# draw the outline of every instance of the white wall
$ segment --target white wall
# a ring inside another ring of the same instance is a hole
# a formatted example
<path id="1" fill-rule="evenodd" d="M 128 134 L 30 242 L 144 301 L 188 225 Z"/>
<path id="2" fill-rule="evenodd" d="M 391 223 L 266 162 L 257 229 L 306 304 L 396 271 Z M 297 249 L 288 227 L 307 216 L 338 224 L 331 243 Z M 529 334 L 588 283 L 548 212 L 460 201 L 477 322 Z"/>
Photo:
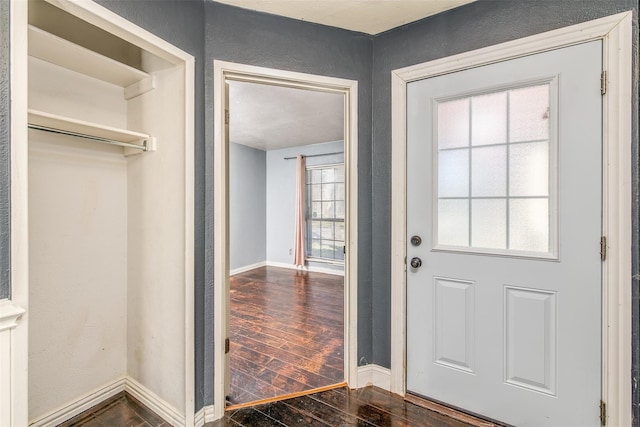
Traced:
<path id="1" fill-rule="evenodd" d="M 126 369 L 127 164 L 120 148 L 50 133 L 30 130 L 29 135 L 29 333 L 29 420 L 35 420 L 124 376 Z M 96 80 L 33 58 L 29 58 L 29 107 L 85 120 L 99 120 L 103 125 L 125 126 L 127 110 L 122 88 Z"/>
<path id="2" fill-rule="evenodd" d="M 119 128 L 126 128 L 127 116 L 126 117 L 127 104 L 123 94 L 123 88 L 87 76 L 44 61 L 30 56 L 28 62 L 29 71 L 28 104 L 29 108 L 52 113 L 85 121 L 98 123 Z"/>
<path id="3" fill-rule="evenodd" d="M 90 392 L 122 377 L 126 372 L 126 312 L 127 202 L 126 198 L 127 166 L 121 149 L 38 131 L 29 131 L 29 146 L 30 313 L 29 334 L 29 420 L 35 420 L 65 404 L 72 402 Z"/>
<path id="4" fill-rule="evenodd" d="M 293 264 L 293 257 L 290 253 L 293 247 L 294 237 L 295 211 L 295 186 L 296 160 L 284 160 L 285 157 L 293 157 L 300 153 L 305 155 L 338 152 L 343 152 L 344 148 L 343 141 L 338 141 L 270 151 L 267 152 L 267 261 L 272 262 Z M 337 163 L 341 163 L 345 160 L 343 154 L 330 156 L 310 157 L 306 159 L 308 166 Z M 343 267 L 322 263 L 311 263 L 312 266 L 319 266 L 324 268 L 343 269 Z"/>
<path id="5" fill-rule="evenodd" d="M 184 109 L 184 92 L 176 90 L 184 80 L 183 71 L 177 66 L 155 72 L 157 89 L 129 101 L 128 128 L 145 132 L 157 137 L 157 151 L 128 157 L 128 250 L 127 361 L 128 375 L 183 415 L 185 407 L 185 279 L 185 244 L 194 244 L 185 240 L 185 172 Z"/>
<path id="6" fill-rule="evenodd" d="M 229 222 L 230 266 L 231 270 L 263 262 L 266 260 L 266 184 L 266 152 L 235 143 L 229 143 Z"/>

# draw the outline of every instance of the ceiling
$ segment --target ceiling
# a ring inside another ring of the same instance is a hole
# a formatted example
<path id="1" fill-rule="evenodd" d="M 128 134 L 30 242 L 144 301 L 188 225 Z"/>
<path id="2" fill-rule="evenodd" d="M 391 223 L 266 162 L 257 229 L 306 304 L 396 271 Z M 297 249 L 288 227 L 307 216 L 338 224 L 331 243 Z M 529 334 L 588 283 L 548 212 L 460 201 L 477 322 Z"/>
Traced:
<path id="1" fill-rule="evenodd" d="M 344 128 L 344 98 L 342 94 L 328 93 L 245 82 L 229 81 L 229 92 L 230 141 L 265 151 L 310 144 L 343 140 Z"/>
<path id="2" fill-rule="evenodd" d="M 215 0 L 218 2 L 249 9 L 292 18 L 346 29 L 374 35 L 391 29 L 474 1 L 475 0 Z"/>
<path id="3" fill-rule="evenodd" d="M 324 142 L 343 140 L 344 124 L 344 101 L 342 95 L 252 83 L 231 81 L 230 86 L 230 141 L 265 151 Z M 373 35 L 469 3 L 475 0 L 216 0 L 217 2 L 263 12 L 365 33 Z"/>

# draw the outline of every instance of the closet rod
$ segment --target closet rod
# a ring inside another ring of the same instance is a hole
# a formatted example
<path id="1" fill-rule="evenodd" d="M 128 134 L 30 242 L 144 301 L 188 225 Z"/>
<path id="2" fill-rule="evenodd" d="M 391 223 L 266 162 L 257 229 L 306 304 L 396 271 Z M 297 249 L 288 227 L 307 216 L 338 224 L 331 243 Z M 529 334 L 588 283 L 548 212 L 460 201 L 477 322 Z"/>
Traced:
<path id="1" fill-rule="evenodd" d="M 148 151 L 147 141 L 145 139 L 142 145 L 133 144 L 95 136 L 80 133 L 58 129 L 53 128 L 44 126 L 32 124 L 28 124 L 28 128 L 38 130 L 59 134 L 87 139 L 94 141 L 99 142 L 130 148 L 139 149 L 143 151 Z"/>
<path id="2" fill-rule="evenodd" d="M 345 154 L 342 152 L 333 152 L 331 153 L 317 154 L 307 155 L 303 155 L 301 156 L 306 158 L 308 157 L 312 157 L 327 156 L 332 155 Z M 293 157 L 284 157 L 285 160 L 290 160 L 298 158 L 295 156 Z"/>

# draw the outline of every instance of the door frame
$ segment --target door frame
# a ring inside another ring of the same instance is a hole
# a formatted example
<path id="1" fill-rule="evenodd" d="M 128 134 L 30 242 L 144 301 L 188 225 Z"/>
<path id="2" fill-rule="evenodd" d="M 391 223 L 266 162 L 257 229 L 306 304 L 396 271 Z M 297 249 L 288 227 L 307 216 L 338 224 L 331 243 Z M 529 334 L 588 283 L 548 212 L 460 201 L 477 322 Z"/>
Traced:
<path id="1" fill-rule="evenodd" d="M 406 102 L 407 84 L 413 81 L 429 78 L 595 40 L 603 40 L 603 68 L 606 72 L 607 87 L 603 100 L 603 235 L 607 237 L 607 259 L 603 262 L 602 327 L 602 399 L 607 405 L 607 425 L 630 426 L 632 421 L 631 374 L 631 233 L 631 146 L 632 12 L 624 12 L 603 18 L 448 57 L 395 70 L 391 72 L 392 86 L 392 231 L 391 276 L 392 280 L 391 303 L 391 392 L 406 395 L 406 199 Z"/>
<path id="2" fill-rule="evenodd" d="M 226 137 L 225 112 L 228 96 L 226 82 L 231 80 L 342 94 L 345 98 L 344 111 L 344 158 L 348 183 L 346 190 L 347 202 L 345 219 L 346 247 L 344 281 L 344 376 L 347 384 L 356 384 L 357 380 L 357 241 L 358 139 L 358 126 L 357 81 L 288 71 L 214 60 L 214 156 L 213 160 L 214 174 L 214 383 L 214 396 L 213 419 L 223 418 L 225 409 L 225 386 L 229 375 L 225 365 L 225 340 L 228 335 L 229 255 L 229 149 Z"/>

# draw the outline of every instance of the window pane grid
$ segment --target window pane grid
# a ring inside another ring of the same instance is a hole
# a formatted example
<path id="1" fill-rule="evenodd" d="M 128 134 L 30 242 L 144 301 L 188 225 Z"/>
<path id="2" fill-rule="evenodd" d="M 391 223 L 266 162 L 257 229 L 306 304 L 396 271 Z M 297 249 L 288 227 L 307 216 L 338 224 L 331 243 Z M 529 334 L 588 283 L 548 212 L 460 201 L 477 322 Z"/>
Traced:
<path id="1" fill-rule="evenodd" d="M 307 258 L 314 259 L 336 261 L 340 262 L 344 260 L 343 250 L 344 244 L 344 165 L 326 165 L 307 168 L 306 178 L 307 196 L 307 207 L 306 211 L 307 227 Z"/>
<path id="2" fill-rule="evenodd" d="M 522 250 L 536 252 L 550 252 L 549 205 L 551 196 L 549 174 L 550 157 L 549 152 L 549 84 L 536 85 L 442 102 L 437 105 L 437 157 L 438 243 L 447 246 L 475 247 L 485 249 Z M 466 127 L 466 137 L 461 131 Z"/>

